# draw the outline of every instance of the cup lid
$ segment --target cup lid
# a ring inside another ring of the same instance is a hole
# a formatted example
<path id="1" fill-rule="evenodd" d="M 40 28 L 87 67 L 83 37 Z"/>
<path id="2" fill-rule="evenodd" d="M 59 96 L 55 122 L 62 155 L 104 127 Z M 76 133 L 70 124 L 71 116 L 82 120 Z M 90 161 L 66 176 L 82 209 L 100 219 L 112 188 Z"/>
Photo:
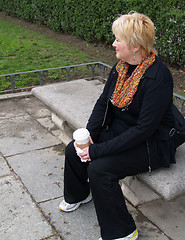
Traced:
<path id="1" fill-rule="evenodd" d="M 83 144 L 84 142 L 85 144 L 87 140 L 89 140 L 90 133 L 89 132 L 86 128 L 81 128 L 77 129 L 76 131 L 74 131 L 73 135 L 73 139 L 78 142 L 81 142 Z"/>

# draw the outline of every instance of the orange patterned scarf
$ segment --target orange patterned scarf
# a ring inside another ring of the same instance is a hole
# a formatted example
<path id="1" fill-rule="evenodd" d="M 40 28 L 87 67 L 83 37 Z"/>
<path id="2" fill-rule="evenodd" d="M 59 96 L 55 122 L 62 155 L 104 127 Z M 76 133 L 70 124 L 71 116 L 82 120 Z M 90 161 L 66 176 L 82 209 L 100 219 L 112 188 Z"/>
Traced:
<path id="1" fill-rule="evenodd" d="M 119 107 L 119 108 L 123 108 L 131 103 L 133 99 L 133 97 L 136 92 L 137 91 L 140 80 L 147 69 L 154 63 L 155 59 L 155 54 L 151 54 L 148 58 L 143 58 L 141 62 L 132 73 L 130 77 L 127 78 L 127 73 L 129 68 L 129 64 L 120 60 L 117 65 L 116 67 L 117 73 L 118 71 L 118 76 L 115 88 L 113 95 L 112 102 L 113 105 Z"/>

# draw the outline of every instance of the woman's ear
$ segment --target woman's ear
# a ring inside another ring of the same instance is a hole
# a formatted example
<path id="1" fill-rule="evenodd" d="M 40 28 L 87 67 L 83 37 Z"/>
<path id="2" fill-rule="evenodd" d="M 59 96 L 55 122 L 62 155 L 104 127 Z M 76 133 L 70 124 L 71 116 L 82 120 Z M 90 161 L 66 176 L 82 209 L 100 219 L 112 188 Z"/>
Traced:
<path id="1" fill-rule="evenodd" d="M 141 49 L 141 46 L 139 44 L 133 47 L 135 48 L 133 49 L 135 53 Z"/>

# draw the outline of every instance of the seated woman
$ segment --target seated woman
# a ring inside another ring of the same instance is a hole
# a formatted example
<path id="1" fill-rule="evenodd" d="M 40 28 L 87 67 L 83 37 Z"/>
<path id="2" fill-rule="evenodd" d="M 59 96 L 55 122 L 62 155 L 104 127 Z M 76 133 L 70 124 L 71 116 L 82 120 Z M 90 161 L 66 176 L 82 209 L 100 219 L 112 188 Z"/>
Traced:
<path id="1" fill-rule="evenodd" d="M 112 28 L 115 38 L 113 45 L 116 50 L 116 56 L 119 60 L 112 69 L 103 91 L 96 103 L 88 122 L 87 127 L 91 136 L 91 145 L 83 149 L 83 152 L 77 155 L 76 150 L 76 145 L 73 140 L 66 148 L 64 180 L 64 199 L 58 208 L 66 212 L 75 210 L 83 203 L 87 203 L 93 197 L 95 207 L 101 231 L 102 240 L 123 239 L 132 240 L 138 238 L 138 232 L 134 221 L 126 206 L 125 201 L 119 182 L 120 179 L 130 176 L 164 167 L 170 167 L 170 163 L 175 163 L 175 148 L 169 136 L 169 132 L 174 124 L 174 120 L 172 112 L 173 80 L 169 70 L 165 64 L 157 57 L 154 47 L 154 24 L 147 16 L 134 12 L 123 15 L 113 22 Z M 84 163 L 80 159 L 89 159 Z"/>

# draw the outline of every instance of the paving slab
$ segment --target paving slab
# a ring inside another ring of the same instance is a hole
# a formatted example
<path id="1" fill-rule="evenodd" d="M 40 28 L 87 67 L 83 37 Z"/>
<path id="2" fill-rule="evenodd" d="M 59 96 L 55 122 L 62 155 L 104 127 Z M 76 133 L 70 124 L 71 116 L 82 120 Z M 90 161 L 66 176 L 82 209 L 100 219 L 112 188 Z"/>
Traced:
<path id="1" fill-rule="evenodd" d="M 0 150 L 4 156 L 7 156 L 24 152 L 31 150 L 36 149 L 52 146 L 60 143 L 61 141 L 51 134 L 36 121 L 32 121 L 32 118 L 29 116 L 20 116 L 16 117 L 7 119 L 1 119 L 0 122 Z"/>
<path id="2" fill-rule="evenodd" d="M 161 228 L 156 227 L 151 221 L 139 211 L 127 202 L 126 201 L 129 212 L 132 214 L 132 215 L 135 221 L 139 236 L 138 240 L 169 240 L 168 236 L 165 235 L 160 229 Z M 175 238 L 174 240 L 176 240 Z"/>
<path id="3" fill-rule="evenodd" d="M 5 176 L 10 174 L 10 170 L 6 162 L 2 156 L 0 156 L 0 177 Z"/>
<path id="4" fill-rule="evenodd" d="M 6 158 L 12 168 L 21 179 L 24 184 L 30 193 L 37 202 L 45 201 L 54 198 L 63 196 L 63 180 L 64 168 L 63 170 L 64 162 L 64 152 L 61 150 L 65 147 L 62 144 L 55 147 L 45 149 L 32 151 Z"/>
<path id="5" fill-rule="evenodd" d="M 0 102 L 0 110 L 1 108 L 0 115 L 0 119 L 8 119 L 13 117 L 18 116 L 28 115 L 25 110 L 18 105 L 19 100 L 17 99 L 12 100 L 11 98 L 11 100 L 1 101 Z"/>
<path id="6" fill-rule="evenodd" d="M 51 121 L 51 117 L 46 117 L 44 118 L 37 118 L 37 120 L 41 125 L 47 129 L 47 130 L 52 132 L 53 131 L 58 130 L 58 129 L 55 124 Z"/>
<path id="7" fill-rule="evenodd" d="M 170 237 L 175 240 L 183 240 L 185 237 L 184 238 L 185 232 L 185 196 L 182 196 L 177 199 L 170 201 L 158 200 L 150 203 L 144 204 L 145 205 L 139 207 L 139 210 L 149 219 L 157 225 L 164 233 Z"/>
<path id="8" fill-rule="evenodd" d="M 67 213 L 60 211 L 58 207 L 59 203 L 64 199 L 60 198 L 55 200 L 39 204 L 40 206 L 43 210 L 45 214 L 59 232 L 64 240 L 98 240 L 100 236 L 100 232 L 98 223 L 95 211 L 93 202 L 92 201 L 86 204 L 81 205 L 80 208 L 73 212 Z"/>
<path id="9" fill-rule="evenodd" d="M 63 200 L 59 198 L 52 201 L 47 202 L 39 204 L 46 216 L 52 223 L 60 234 L 64 240 L 98 240 L 100 236 L 100 230 L 96 216 L 93 202 L 81 205 L 80 208 L 73 212 L 65 213 L 59 210 L 58 205 Z M 127 205 L 129 210 L 136 222 L 137 227 L 139 232 L 139 240 L 168 240 L 169 238 L 163 234 L 161 230 L 154 225 L 142 214 L 134 208 L 127 202 Z"/>
<path id="10" fill-rule="evenodd" d="M 0 240 L 37 240 L 52 236 L 57 233 L 53 231 L 50 225 L 42 215 L 41 213 L 32 201 L 29 195 L 25 190 L 19 180 L 17 180 L 12 176 L 8 176 L 0 179 L 0 211 L 1 215 L 0 222 Z"/>
<path id="11" fill-rule="evenodd" d="M 36 118 L 42 118 L 51 116 L 51 113 L 46 106 L 47 105 L 45 105 L 40 101 L 32 96 L 31 97 L 27 97 L 22 99 L 19 99 L 18 101 L 21 107 L 23 107 L 27 113 L 31 115 Z"/>

